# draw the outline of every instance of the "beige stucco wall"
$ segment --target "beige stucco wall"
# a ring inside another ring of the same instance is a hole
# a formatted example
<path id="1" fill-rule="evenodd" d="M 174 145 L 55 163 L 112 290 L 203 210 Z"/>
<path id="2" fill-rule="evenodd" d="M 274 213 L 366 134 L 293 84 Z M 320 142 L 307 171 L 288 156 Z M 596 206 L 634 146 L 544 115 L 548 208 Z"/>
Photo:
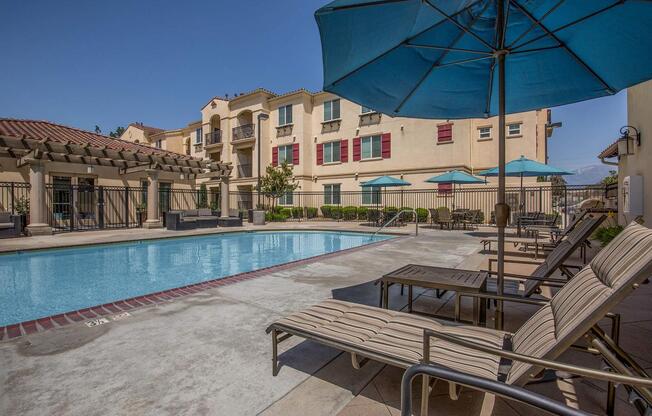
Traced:
<path id="1" fill-rule="evenodd" d="M 643 217 L 646 226 L 652 227 L 652 118 L 649 111 L 652 107 L 652 80 L 628 89 L 627 97 L 628 113 L 628 124 L 638 129 L 641 134 L 641 146 L 634 146 L 634 154 L 620 157 L 619 164 L 619 194 L 618 199 L 619 207 L 623 207 L 622 181 L 627 176 L 640 174 L 643 178 L 643 205 L 644 213 Z M 624 225 L 635 218 L 627 217 L 619 208 L 619 222 Z"/>
<path id="2" fill-rule="evenodd" d="M 146 145 L 150 145 L 150 141 L 145 132 L 145 131 L 130 124 L 127 128 L 119 138 L 130 142 L 138 143 Z"/>

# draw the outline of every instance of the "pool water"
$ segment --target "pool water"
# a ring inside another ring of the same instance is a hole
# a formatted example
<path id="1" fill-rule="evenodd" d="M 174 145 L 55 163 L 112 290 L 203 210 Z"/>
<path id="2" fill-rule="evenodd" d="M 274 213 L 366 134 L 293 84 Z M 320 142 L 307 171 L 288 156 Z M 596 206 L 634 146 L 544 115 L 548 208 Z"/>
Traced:
<path id="1" fill-rule="evenodd" d="M 285 232 L 247 232 L 176 238 L 15 253 L 0 256 L 0 326 L 26 321 L 197 283 L 369 244 L 391 237 L 358 233 L 289 231 Z"/>

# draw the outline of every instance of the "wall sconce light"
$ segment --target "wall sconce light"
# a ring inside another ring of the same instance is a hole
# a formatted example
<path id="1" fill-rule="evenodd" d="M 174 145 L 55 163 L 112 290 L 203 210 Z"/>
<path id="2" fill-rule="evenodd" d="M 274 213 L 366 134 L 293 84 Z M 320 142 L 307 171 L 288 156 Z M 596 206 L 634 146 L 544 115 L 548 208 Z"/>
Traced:
<path id="1" fill-rule="evenodd" d="M 87 172 L 88 174 L 92 174 L 94 171 L 94 166 L 92 165 L 88 165 L 87 168 Z"/>
<path id="2" fill-rule="evenodd" d="M 180 174 L 180 179 L 183 180 L 185 180 L 185 174 L 183 173 Z"/>
<path id="3" fill-rule="evenodd" d="M 314 142 L 316 143 L 318 139 L 318 137 L 316 136 L 314 136 Z"/>
<path id="4" fill-rule="evenodd" d="M 358 135 L 360 130 L 359 128 L 356 128 L 356 135 Z"/>
<path id="5" fill-rule="evenodd" d="M 621 135 L 617 142 L 618 150 L 618 155 L 621 156 L 630 155 L 634 153 L 635 144 L 640 147 L 641 143 L 641 136 L 639 130 L 632 126 L 625 126 L 620 129 Z"/>

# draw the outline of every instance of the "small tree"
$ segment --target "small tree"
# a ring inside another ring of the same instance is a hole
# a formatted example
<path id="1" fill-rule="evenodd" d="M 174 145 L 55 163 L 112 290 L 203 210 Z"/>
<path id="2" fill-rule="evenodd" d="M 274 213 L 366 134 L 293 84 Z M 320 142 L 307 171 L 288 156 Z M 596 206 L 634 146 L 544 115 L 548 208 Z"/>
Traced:
<path id="1" fill-rule="evenodd" d="M 615 170 L 609 170 L 609 175 L 602 179 L 601 184 L 606 185 L 610 185 L 618 183 L 618 172 Z"/>
<path id="2" fill-rule="evenodd" d="M 120 126 L 119 126 L 114 130 L 116 131 L 111 131 L 109 134 L 110 137 L 114 138 L 118 138 L 124 133 L 125 129 L 124 127 Z"/>
<path id="3" fill-rule="evenodd" d="M 276 200 L 289 192 L 293 192 L 298 187 L 298 183 L 294 182 L 292 169 L 285 161 L 283 164 L 277 167 L 271 166 L 271 165 L 266 168 L 266 175 L 260 178 L 260 189 L 256 188 L 261 193 L 272 200 L 272 209 L 276 204 Z"/>
<path id="4" fill-rule="evenodd" d="M 205 183 L 201 183 L 198 195 L 197 209 L 205 208 L 208 208 L 208 197 L 207 188 Z"/>

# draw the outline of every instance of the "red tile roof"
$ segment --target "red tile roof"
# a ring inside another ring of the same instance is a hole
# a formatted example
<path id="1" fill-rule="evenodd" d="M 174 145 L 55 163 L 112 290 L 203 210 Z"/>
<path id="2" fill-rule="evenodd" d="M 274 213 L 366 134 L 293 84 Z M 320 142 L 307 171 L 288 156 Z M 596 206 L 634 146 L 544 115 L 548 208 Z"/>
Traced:
<path id="1" fill-rule="evenodd" d="M 142 123 L 132 123 L 128 125 L 139 129 L 142 130 L 148 134 L 154 134 L 159 133 L 164 131 L 164 129 L 162 129 L 150 126 L 143 125 Z"/>
<path id="2" fill-rule="evenodd" d="M 0 136 L 5 136 L 40 140 L 47 139 L 61 143 L 72 143 L 81 145 L 88 144 L 93 147 L 102 148 L 106 148 L 119 151 L 123 150 L 176 158 L 194 159 L 185 155 L 110 137 L 71 127 L 61 125 L 45 121 L 4 118 L 0 118 Z"/>
<path id="3" fill-rule="evenodd" d="M 618 141 L 616 141 L 609 146 L 598 155 L 598 158 L 602 159 L 606 158 L 610 158 L 618 156 Z"/>

